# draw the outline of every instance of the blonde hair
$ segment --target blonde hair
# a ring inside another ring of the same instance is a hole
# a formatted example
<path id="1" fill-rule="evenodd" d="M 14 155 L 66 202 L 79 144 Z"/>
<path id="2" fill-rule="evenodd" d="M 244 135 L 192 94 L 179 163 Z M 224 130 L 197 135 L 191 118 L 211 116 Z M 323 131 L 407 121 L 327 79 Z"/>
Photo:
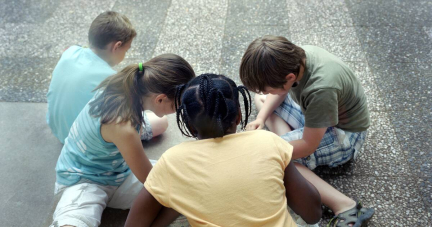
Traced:
<path id="1" fill-rule="evenodd" d="M 90 108 L 89 113 L 94 117 L 100 117 L 102 125 L 114 122 L 119 123 L 129 121 L 136 126 L 140 126 L 144 122 L 142 114 L 143 110 L 142 98 L 150 93 L 165 94 L 170 99 L 174 100 L 176 89 L 177 86 L 186 83 L 196 76 L 189 63 L 178 55 L 172 54 L 164 54 L 154 58 L 143 64 L 143 70 L 140 72 L 138 64 L 133 64 L 126 67 L 116 74 L 105 79 L 95 90 L 99 90 L 94 100 L 90 102 Z"/>
<path id="2" fill-rule="evenodd" d="M 131 23 L 127 17 L 123 15 L 113 11 L 107 11 L 97 16 L 93 21 L 89 29 L 88 37 L 90 45 L 100 49 L 105 49 L 108 43 L 114 42 L 121 41 L 123 45 L 133 39 L 137 34 Z"/>

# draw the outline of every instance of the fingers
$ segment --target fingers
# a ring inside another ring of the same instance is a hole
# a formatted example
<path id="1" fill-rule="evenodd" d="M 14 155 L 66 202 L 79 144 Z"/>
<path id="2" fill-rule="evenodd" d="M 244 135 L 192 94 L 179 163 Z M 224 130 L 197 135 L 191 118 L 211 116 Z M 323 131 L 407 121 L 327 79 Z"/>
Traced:
<path id="1" fill-rule="evenodd" d="M 256 126 L 257 125 L 252 124 L 248 124 L 246 127 L 246 131 L 250 131 L 255 130 Z"/>
<path id="2" fill-rule="evenodd" d="M 255 124 L 251 123 L 246 126 L 246 131 L 249 131 L 263 129 L 264 127 L 264 125 L 260 124 Z"/>

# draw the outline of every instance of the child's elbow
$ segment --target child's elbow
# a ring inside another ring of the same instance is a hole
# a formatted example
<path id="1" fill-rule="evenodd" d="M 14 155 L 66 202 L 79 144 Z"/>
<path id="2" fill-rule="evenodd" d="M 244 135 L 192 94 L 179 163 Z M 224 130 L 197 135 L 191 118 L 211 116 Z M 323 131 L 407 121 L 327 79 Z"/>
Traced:
<path id="1" fill-rule="evenodd" d="M 309 207 L 306 217 L 302 217 L 305 222 L 309 224 L 315 224 L 319 222 L 322 216 L 321 198 L 319 192 L 315 189 L 314 193 L 310 193 Z"/>
<path id="2" fill-rule="evenodd" d="M 321 205 L 317 206 L 313 207 L 315 208 L 311 208 L 311 210 L 308 216 L 303 218 L 304 217 L 302 217 L 304 221 L 308 224 L 315 224 L 319 222 L 322 216 L 322 212 Z"/>

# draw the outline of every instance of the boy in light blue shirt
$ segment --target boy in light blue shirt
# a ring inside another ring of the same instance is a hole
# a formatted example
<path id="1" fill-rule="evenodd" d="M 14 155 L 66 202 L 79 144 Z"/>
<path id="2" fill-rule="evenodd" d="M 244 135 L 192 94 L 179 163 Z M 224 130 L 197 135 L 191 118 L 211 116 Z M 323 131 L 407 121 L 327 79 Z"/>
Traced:
<path id="1" fill-rule="evenodd" d="M 78 46 L 71 46 L 62 54 L 61 58 L 53 71 L 51 83 L 47 94 L 48 108 L 46 119 L 54 135 L 63 143 L 68 135 L 71 127 L 75 119 L 94 94 L 93 90 L 106 78 L 116 73 L 111 67 L 120 63 L 124 58 L 136 34 L 135 30 L 127 17 L 118 13 L 111 11 L 107 11 L 97 16 L 90 26 L 88 37 L 89 39 L 90 48 L 85 48 Z M 150 123 L 156 121 L 163 129 L 158 126 L 156 131 L 152 132 L 150 125 L 146 125 L 146 130 L 143 134 L 142 139 L 150 139 L 158 134 L 162 133 L 167 126 L 167 119 L 156 119 L 152 116 L 143 116 L 146 118 L 151 117 Z"/>
<path id="2" fill-rule="evenodd" d="M 89 48 L 85 48 L 78 46 L 71 46 L 63 53 L 61 58 L 54 70 L 50 86 L 47 95 L 48 103 L 47 122 L 51 129 L 53 134 L 63 143 L 68 134 L 72 124 L 80 112 L 87 103 L 94 95 L 93 89 L 108 76 L 115 74 L 115 70 L 113 70 L 109 64 L 97 55 Z"/>

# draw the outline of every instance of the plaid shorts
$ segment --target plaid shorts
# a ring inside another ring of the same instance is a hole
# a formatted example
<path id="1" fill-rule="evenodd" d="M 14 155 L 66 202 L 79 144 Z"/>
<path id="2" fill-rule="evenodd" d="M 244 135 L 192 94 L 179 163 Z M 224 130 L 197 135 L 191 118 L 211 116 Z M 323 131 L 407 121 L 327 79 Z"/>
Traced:
<path id="1" fill-rule="evenodd" d="M 359 132 L 348 132 L 336 127 L 329 127 L 326 131 L 324 136 L 320 143 L 320 145 L 314 153 L 306 157 L 295 160 L 295 161 L 300 163 L 312 170 L 321 165 L 326 165 L 330 167 L 335 167 L 343 164 L 352 159 L 356 159 L 366 138 L 367 131 Z M 305 124 L 304 116 L 299 105 L 293 101 L 289 94 L 288 94 L 283 103 L 276 109 L 274 113 L 283 119 L 291 127 L 292 131 L 281 136 L 284 140 L 289 141 L 297 140 L 302 138 Z"/>
<path id="2" fill-rule="evenodd" d="M 151 128 L 150 122 L 145 112 L 143 112 L 143 120 L 144 118 L 143 126 L 140 130 L 140 134 L 141 140 L 148 141 L 152 139 L 153 137 L 152 126 Z"/>

